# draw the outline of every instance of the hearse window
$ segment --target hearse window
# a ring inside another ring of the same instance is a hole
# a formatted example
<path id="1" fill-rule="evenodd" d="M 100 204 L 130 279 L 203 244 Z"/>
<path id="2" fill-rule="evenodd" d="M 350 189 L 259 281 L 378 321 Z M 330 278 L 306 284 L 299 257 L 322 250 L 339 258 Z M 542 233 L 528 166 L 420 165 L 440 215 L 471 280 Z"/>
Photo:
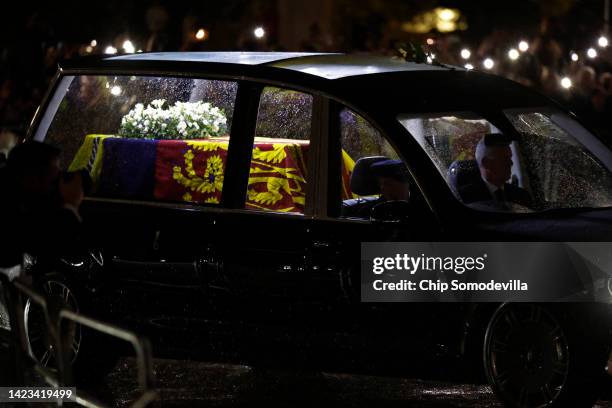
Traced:
<path id="1" fill-rule="evenodd" d="M 521 133 L 521 148 L 526 159 L 526 170 L 529 174 L 536 204 L 538 209 L 546 209 L 560 207 L 608 207 L 612 205 L 612 158 L 609 150 L 593 135 L 564 113 L 548 109 L 523 110 L 519 109 L 504 112 L 513 125 Z"/>
<path id="2" fill-rule="evenodd" d="M 245 208 L 249 209 L 288 213 L 303 214 L 306 194 L 307 168 L 308 151 L 311 132 L 312 96 L 301 92 L 273 87 L 265 87 L 262 92 L 260 100 L 253 147 Z"/>
<path id="3" fill-rule="evenodd" d="M 370 219 L 374 207 L 384 202 L 391 201 L 410 201 L 410 186 L 408 170 L 405 164 L 387 140 L 367 120 L 347 108 L 340 112 L 340 131 L 342 154 L 341 163 L 342 217 L 365 219 Z"/>
<path id="4" fill-rule="evenodd" d="M 150 201 L 218 204 L 223 186 L 225 165 L 237 87 L 235 82 L 187 78 L 139 76 L 85 76 L 63 77 L 43 120 L 34 138 L 60 146 L 63 151 L 63 167 L 71 171 L 88 171 L 93 182 L 91 196 L 98 197 Z"/>
<path id="5" fill-rule="evenodd" d="M 453 112 L 448 113 L 400 116 L 399 120 L 426 151 L 459 200 L 474 208 L 493 211 L 503 211 L 526 212 L 530 211 L 531 191 L 521 164 L 521 158 L 517 143 L 508 135 L 503 134 L 499 129 L 486 119 L 472 112 Z"/>
<path id="6" fill-rule="evenodd" d="M 410 115 L 399 115 L 398 120 L 420 144 L 435 164 L 457 198 L 466 205 L 480 210 L 500 212 L 526 212 L 541 211 L 559 208 L 607 207 L 612 206 L 612 159 L 608 150 L 596 138 L 565 114 L 554 108 L 518 109 L 503 111 L 516 132 L 507 135 L 492 123 L 472 112 L 439 113 Z"/>

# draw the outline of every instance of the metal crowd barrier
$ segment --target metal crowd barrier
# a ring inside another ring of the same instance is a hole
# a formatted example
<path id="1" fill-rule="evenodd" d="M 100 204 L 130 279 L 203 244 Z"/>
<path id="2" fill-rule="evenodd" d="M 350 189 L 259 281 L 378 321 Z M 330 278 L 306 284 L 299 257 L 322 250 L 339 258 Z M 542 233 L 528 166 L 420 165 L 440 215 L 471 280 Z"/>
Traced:
<path id="1" fill-rule="evenodd" d="M 29 286 L 18 280 L 10 282 L 7 276 L 0 272 L 0 282 L 3 291 L 11 327 L 10 351 L 14 357 L 15 365 L 15 371 L 14 375 L 17 385 L 26 385 L 29 380 L 28 375 L 37 374 L 50 386 L 55 387 L 70 386 L 73 382 L 70 357 L 63 349 L 63 345 L 67 344 L 62 337 L 60 329 L 62 321 L 70 321 L 107 335 L 130 343 L 135 351 L 138 370 L 138 382 L 141 392 L 140 396 L 129 406 L 135 408 L 144 408 L 158 401 L 159 396 L 154 387 L 154 377 L 152 369 L 152 358 L 150 345 L 147 339 L 140 337 L 132 332 L 92 318 L 84 316 L 67 309 L 52 298 L 47 297 L 35 291 Z M 28 299 L 42 309 L 50 342 L 54 349 L 57 368 L 57 373 L 38 362 L 31 354 L 27 337 L 24 316 L 24 303 Z M 79 405 L 90 408 L 104 408 L 106 405 L 90 395 L 77 389 L 73 399 Z"/>

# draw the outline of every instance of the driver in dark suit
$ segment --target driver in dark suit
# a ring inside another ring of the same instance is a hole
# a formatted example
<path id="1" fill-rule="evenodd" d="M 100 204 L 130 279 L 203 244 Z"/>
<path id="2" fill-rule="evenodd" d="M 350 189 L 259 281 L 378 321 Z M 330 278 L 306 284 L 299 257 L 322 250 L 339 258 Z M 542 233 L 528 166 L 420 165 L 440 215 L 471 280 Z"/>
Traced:
<path id="1" fill-rule="evenodd" d="M 492 202 L 501 207 L 506 208 L 510 202 L 531 208 L 532 201 L 528 192 L 524 189 L 508 182 L 512 174 L 512 151 L 510 147 L 511 140 L 502 135 L 494 134 L 484 135 L 477 145 L 475 152 L 475 158 L 478 165 L 480 176 L 469 183 L 464 184 L 457 190 L 461 198 L 465 203 L 483 202 L 481 201 Z"/>

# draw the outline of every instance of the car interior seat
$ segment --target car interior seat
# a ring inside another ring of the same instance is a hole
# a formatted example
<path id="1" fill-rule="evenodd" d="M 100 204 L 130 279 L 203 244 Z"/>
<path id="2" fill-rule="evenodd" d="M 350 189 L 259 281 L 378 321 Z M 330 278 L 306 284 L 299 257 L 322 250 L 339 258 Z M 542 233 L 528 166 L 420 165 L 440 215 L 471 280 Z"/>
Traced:
<path id="1" fill-rule="evenodd" d="M 448 170 L 448 180 L 451 188 L 456 195 L 461 199 L 460 192 L 462 187 L 475 182 L 481 178 L 480 171 L 476 160 L 457 160 L 452 162 Z"/>
<path id="2" fill-rule="evenodd" d="M 380 193 L 377 181 L 370 170 L 370 166 L 375 163 L 390 159 L 384 156 L 371 156 L 369 157 L 363 157 L 357 160 L 350 178 L 350 188 L 353 193 L 362 196 L 376 195 Z"/>
<path id="3" fill-rule="evenodd" d="M 350 183 L 350 188 L 353 193 L 363 197 L 344 200 L 342 206 L 342 212 L 343 216 L 353 216 L 359 213 L 362 206 L 372 201 L 377 200 L 380 193 L 379 185 L 370 168 L 372 164 L 389 159 L 387 156 L 370 156 L 368 157 L 363 157 L 357 160 L 351 174 Z"/>

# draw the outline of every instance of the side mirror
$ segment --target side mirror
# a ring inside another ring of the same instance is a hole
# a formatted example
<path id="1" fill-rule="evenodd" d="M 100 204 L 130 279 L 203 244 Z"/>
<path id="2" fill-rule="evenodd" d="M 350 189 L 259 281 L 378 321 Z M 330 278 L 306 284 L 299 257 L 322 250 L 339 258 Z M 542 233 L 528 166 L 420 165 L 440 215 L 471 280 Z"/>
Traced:
<path id="1" fill-rule="evenodd" d="M 411 212 L 411 207 L 408 201 L 387 201 L 378 204 L 373 207 L 370 214 L 370 221 L 378 223 L 407 223 Z"/>

